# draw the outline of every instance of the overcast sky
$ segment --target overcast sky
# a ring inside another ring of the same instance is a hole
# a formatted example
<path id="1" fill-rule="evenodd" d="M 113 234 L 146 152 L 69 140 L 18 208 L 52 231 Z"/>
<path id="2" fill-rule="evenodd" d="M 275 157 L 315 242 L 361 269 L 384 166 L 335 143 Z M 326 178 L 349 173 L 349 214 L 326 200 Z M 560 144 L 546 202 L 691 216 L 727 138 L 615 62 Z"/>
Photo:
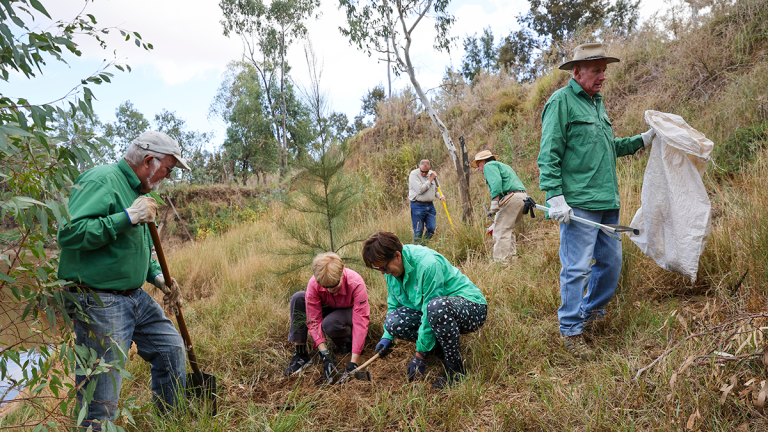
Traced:
<path id="1" fill-rule="evenodd" d="M 114 121 L 114 111 L 121 102 L 129 100 L 150 120 L 164 108 L 175 113 L 186 120 L 190 129 L 215 132 L 215 137 L 207 148 L 217 147 L 224 140 L 225 126 L 220 120 L 207 118 L 208 110 L 227 63 L 240 58 L 243 48 L 239 37 L 223 37 L 218 0 L 97 0 L 88 4 L 83 0 L 49 0 L 43 2 L 53 19 L 69 19 L 84 9 L 97 18 L 100 26 L 119 27 L 139 32 L 146 41 L 155 45 L 151 52 L 138 48 L 132 42 L 123 42 L 116 31 L 108 40 L 108 50 L 103 50 L 95 43 L 82 40 L 82 58 L 71 58 L 68 66 L 51 60 L 42 77 L 28 82 L 19 76 L 13 77 L 1 93 L 12 97 L 25 96 L 33 103 L 45 103 L 62 97 L 82 79 L 98 70 L 105 61 L 117 60 L 131 65 L 132 73 L 115 72 L 112 84 L 93 87 L 97 100 L 94 107 L 102 122 Z M 331 97 L 332 109 L 346 113 L 351 120 L 360 110 L 360 98 L 371 88 L 387 81 L 385 64 L 353 48 L 337 29 L 344 24 L 344 14 L 336 8 L 337 2 L 325 1 L 321 7 L 321 19 L 307 23 L 310 38 L 323 67 L 322 85 Z M 490 27 L 498 40 L 517 28 L 516 16 L 528 9 L 528 1 L 500 0 L 465 1 L 453 0 L 450 11 L 458 18 L 450 33 L 460 38 L 450 54 L 435 52 L 432 47 L 433 35 L 431 22 L 422 22 L 411 51 L 421 86 L 426 89 L 438 86 L 447 66 L 459 67 L 463 53 L 460 41 L 467 35 L 480 34 L 485 27 Z M 301 42 L 289 47 L 288 59 L 293 69 L 292 78 L 300 84 L 308 84 L 308 73 Z M 647 17 L 664 7 L 664 0 L 643 0 L 640 16 Z M 393 81 L 393 88 L 402 88 L 409 83 L 406 75 Z M 49 23 L 39 19 L 38 24 L 44 29 Z"/>

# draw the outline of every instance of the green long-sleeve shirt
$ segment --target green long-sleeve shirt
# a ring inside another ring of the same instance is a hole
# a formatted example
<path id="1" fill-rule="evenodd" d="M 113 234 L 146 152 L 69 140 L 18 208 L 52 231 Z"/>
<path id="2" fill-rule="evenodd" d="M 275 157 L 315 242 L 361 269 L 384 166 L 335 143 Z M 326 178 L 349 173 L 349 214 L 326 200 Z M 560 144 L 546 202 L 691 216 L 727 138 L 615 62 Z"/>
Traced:
<path id="1" fill-rule="evenodd" d="M 427 307 L 430 300 L 437 297 L 448 296 L 458 296 L 479 304 L 487 304 L 486 300 L 478 287 L 440 254 L 426 247 L 417 245 L 404 245 L 402 252 L 404 271 L 401 279 L 385 273 L 388 295 L 387 299 L 388 313 L 403 306 L 423 312 L 422 319 L 416 346 L 417 351 L 426 352 L 432 349 L 435 344 L 435 338 L 427 317 Z M 395 339 L 385 330 L 383 338 Z"/>
<path id="2" fill-rule="evenodd" d="M 614 133 L 600 94 L 590 97 L 575 80 L 571 78 L 569 85 L 556 91 L 548 100 L 542 112 L 542 133 L 540 153 L 537 160 L 540 171 L 540 189 L 546 191 L 546 199 L 562 194 L 570 206 L 592 211 L 618 209 L 620 204 L 616 165 L 617 157 L 633 154 L 644 145 L 640 135 L 627 138 L 615 138 Z"/>
<path id="3" fill-rule="evenodd" d="M 496 161 L 488 161 L 484 166 L 482 171 L 491 194 L 492 199 L 500 195 L 503 195 L 511 191 L 525 190 L 524 185 L 511 167 L 503 163 Z"/>
<path id="4" fill-rule="evenodd" d="M 70 224 L 60 227 L 58 234 L 58 242 L 61 249 L 58 276 L 63 279 L 99 289 L 118 290 L 127 290 L 141 287 L 145 281 L 152 282 L 155 275 L 162 273 L 158 262 L 151 259 L 152 238 L 146 225 L 132 226 L 125 210 L 140 196 L 141 182 L 126 161 L 121 159 L 118 163 L 96 167 L 83 173 L 77 178 L 68 203 L 71 220 Z"/>

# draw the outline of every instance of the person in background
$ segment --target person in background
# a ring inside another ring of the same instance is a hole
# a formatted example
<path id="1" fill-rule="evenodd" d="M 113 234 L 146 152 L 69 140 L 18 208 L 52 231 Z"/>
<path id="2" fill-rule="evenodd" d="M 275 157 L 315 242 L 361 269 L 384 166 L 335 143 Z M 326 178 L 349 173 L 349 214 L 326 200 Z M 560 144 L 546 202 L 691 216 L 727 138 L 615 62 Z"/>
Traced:
<path id="1" fill-rule="evenodd" d="M 477 153 L 471 165 L 482 172 L 491 195 L 491 205 L 489 213 L 495 216 L 495 223 L 493 233 L 494 244 L 493 255 L 494 261 L 501 263 L 506 263 L 508 259 L 517 259 L 516 239 L 514 228 L 522 221 L 524 201 L 527 196 L 524 186 L 512 168 L 508 165 L 497 161 L 496 156 L 487 150 Z"/>
<path id="2" fill-rule="evenodd" d="M 288 340 L 295 344 L 295 352 L 285 372 L 284 376 L 290 376 L 303 370 L 313 364 L 306 345 L 308 331 L 321 355 L 325 377 L 328 382 L 332 382 L 338 373 L 334 358 L 327 346 L 325 335 L 330 338 L 343 355 L 351 352 L 351 358 L 344 369 L 349 372 L 357 368 L 359 357 L 363 350 L 369 325 L 370 308 L 366 286 L 362 277 L 353 270 L 345 268 L 341 259 L 336 253 L 329 252 L 316 255 L 312 264 L 313 275 L 309 281 L 306 290 L 295 293 L 290 300 L 290 310 L 291 322 Z"/>
<path id="3" fill-rule="evenodd" d="M 419 167 L 411 171 L 409 175 L 409 197 L 411 209 L 411 213 L 414 236 L 414 243 L 418 244 L 428 241 L 434 234 L 436 227 L 436 210 L 433 203 L 434 198 L 438 198 L 444 201 L 444 198 L 439 196 L 434 180 L 436 179 L 437 173 L 431 170 L 431 164 L 429 160 L 425 159 L 420 162 Z"/>
<path id="4" fill-rule="evenodd" d="M 479 288 L 439 253 L 420 245 L 403 245 L 394 233 L 378 231 L 363 243 L 362 257 L 367 267 L 383 272 L 387 285 L 387 314 L 384 325 L 385 333 L 375 349 L 375 353 L 386 354 L 396 338 L 416 343 L 416 352 L 407 369 L 409 382 L 424 375 L 426 358 L 430 352 L 444 359 L 442 373 L 433 384 L 434 388 L 440 389 L 453 385 L 465 371 L 460 352 L 460 335 L 477 331 L 485 323 L 487 316 L 487 302 Z"/>

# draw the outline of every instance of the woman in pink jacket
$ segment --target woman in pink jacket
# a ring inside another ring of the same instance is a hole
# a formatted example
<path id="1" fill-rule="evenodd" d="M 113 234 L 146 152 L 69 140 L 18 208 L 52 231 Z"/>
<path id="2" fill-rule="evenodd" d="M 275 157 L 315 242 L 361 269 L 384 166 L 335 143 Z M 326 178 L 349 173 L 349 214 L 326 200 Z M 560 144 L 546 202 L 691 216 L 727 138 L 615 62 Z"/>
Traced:
<path id="1" fill-rule="evenodd" d="M 306 291 L 298 291 L 290 298 L 290 307 L 291 323 L 288 340 L 295 344 L 295 352 L 285 373 L 285 377 L 300 372 L 313 363 L 306 347 L 308 331 L 311 335 L 315 346 L 319 349 L 323 362 L 323 369 L 327 381 L 331 382 L 338 372 L 333 356 L 327 348 L 325 334 L 329 337 L 342 355 L 352 352 L 351 358 L 345 368 L 347 372 L 356 369 L 359 356 L 362 352 L 368 330 L 370 310 L 366 285 L 360 275 L 353 270 L 344 268 L 341 258 L 335 253 L 329 252 L 317 255 L 313 261 L 312 267 L 314 275 L 309 281 Z"/>

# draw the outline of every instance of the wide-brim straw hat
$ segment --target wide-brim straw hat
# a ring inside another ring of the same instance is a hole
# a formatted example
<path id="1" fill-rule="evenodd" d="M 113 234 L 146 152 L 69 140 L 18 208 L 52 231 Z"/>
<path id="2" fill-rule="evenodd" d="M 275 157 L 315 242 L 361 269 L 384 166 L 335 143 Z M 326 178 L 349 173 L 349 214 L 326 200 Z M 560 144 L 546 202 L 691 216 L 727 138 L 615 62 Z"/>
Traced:
<path id="1" fill-rule="evenodd" d="M 576 63 L 582 61 L 589 61 L 593 60 L 606 59 L 608 63 L 613 63 L 621 61 L 618 58 L 612 57 L 606 55 L 606 48 L 604 44 L 600 43 L 588 43 L 577 46 L 574 51 L 574 56 L 573 60 L 567 62 L 558 67 L 561 70 L 572 70 L 575 64 Z"/>
<path id="2" fill-rule="evenodd" d="M 491 151 L 487 150 L 483 150 L 476 154 L 475 158 L 472 162 L 471 165 L 473 168 L 477 168 L 478 161 L 482 161 L 487 159 L 491 157 L 495 157 L 498 158 L 498 155 L 494 155 Z"/>

